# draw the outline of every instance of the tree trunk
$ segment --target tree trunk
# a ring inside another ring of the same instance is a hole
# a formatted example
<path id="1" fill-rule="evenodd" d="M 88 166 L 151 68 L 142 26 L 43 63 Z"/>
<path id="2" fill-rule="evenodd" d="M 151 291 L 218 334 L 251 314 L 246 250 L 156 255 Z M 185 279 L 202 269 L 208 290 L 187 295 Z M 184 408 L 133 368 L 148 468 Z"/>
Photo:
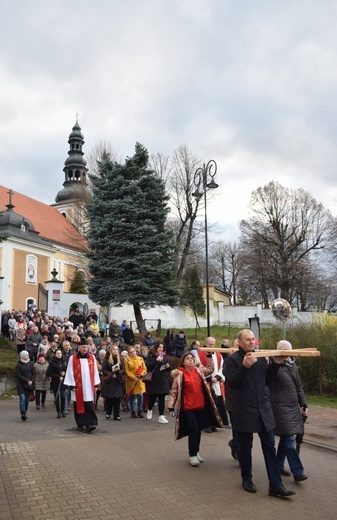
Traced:
<path id="1" fill-rule="evenodd" d="M 145 324 L 145 320 L 143 319 L 141 309 L 139 303 L 134 303 L 133 305 L 135 317 L 137 325 L 138 330 L 140 334 L 145 334 L 147 331 Z"/>

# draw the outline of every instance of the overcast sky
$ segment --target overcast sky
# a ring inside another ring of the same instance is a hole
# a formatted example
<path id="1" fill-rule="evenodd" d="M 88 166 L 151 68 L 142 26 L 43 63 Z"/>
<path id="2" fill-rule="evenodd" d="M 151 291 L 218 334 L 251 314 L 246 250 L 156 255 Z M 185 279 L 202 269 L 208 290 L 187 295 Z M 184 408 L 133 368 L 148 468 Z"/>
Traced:
<path id="1" fill-rule="evenodd" d="M 191 152 L 205 161 L 216 159 L 218 166 L 217 181 L 220 187 L 209 208 L 209 221 L 218 222 L 219 238 L 231 240 L 236 238 L 238 220 L 246 217 L 251 192 L 275 179 L 286 187 L 303 187 L 335 214 L 337 210 L 337 109 L 337 0 L 63 0 L 0 0 L 0 183 L 51 205 L 64 180 L 63 168 L 68 149 L 67 139 L 78 114 L 85 141 L 83 149 L 86 154 L 101 140 L 108 140 L 122 157 L 133 155 L 135 142 L 139 141 L 152 153 L 170 154 L 180 145 L 187 145 Z"/>

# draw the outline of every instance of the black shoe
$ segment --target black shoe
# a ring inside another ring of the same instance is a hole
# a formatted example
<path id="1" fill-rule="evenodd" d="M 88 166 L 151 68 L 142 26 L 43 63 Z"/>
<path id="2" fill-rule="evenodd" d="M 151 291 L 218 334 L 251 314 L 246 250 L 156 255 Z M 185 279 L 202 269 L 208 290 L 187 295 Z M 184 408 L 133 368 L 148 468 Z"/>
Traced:
<path id="1" fill-rule="evenodd" d="M 27 419 L 27 415 L 24 413 L 21 414 L 21 419 L 22 421 L 26 421 Z"/>
<path id="2" fill-rule="evenodd" d="M 90 425 L 92 426 L 87 426 L 86 431 L 88 433 L 89 433 L 93 432 L 96 428 L 96 426 Z"/>
<path id="3" fill-rule="evenodd" d="M 256 493 L 257 490 L 254 484 L 251 480 L 247 480 L 249 481 L 242 480 L 242 486 L 244 489 L 246 491 L 250 493 Z"/>
<path id="4" fill-rule="evenodd" d="M 131 412 L 131 418 L 137 418 L 137 416 L 135 412 Z"/>
<path id="5" fill-rule="evenodd" d="M 300 482 L 308 479 L 308 475 L 307 477 L 305 474 L 302 474 L 294 476 L 295 483 L 296 482 Z"/>
<path id="6" fill-rule="evenodd" d="M 208 427 L 203 430 L 205 433 L 212 433 L 212 431 L 210 427 Z"/>
<path id="7" fill-rule="evenodd" d="M 58 412 L 57 414 L 57 418 L 61 418 L 62 416 L 61 412 Z"/>
<path id="8" fill-rule="evenodd" d="M 233 459 L 238 460 L 238 457 L 236 448 L 235 448 L 233 440 L 230 440 L 228 444 L 231 449 L 231 454 L 233 458 Z"/>
<path id="9" fill-rule="evenodd" d="M 287 470 L 283 467 L 281 467 L 280 470 L 281 475 L 283 476 L 287 476 L 287 477 L 291 476 L 291 472 Z"/>
<path id="10" fill-rule="evenodd" d="M 212 432 L 217 432 L 218 431 L 216 427 L 214 426 L 212 426 L 210 427 Z"/>
<path id="11" fill-rule="evenodd" d="M 43 409 L 45 407 L 45 403 L 42 403 L 41 407 L 42 406 Z"/>
<path id="12" fill-rule="evenodd" d="M 119 416 L 115 417 L 114 416 L 114 420 L 120 421 L 121 419 L 121 417 Z"/>
<path id="13" fill-rule="evenodd" d="M 64 411 L 63 413 L 62 411 L 62 417 L 66 417 L 67 415 L 68 414 Z"/>
<path id="14" fill-rule="evenodd" d="M 138 411 L 138 415 L 137 413 L 138 417 L 139 418 L 144 418 L 144 416 L 142 412 L 143 411 Z"/>
<path id="15" fill-rule="evenodd" d="M 36 410 L 40 410 L 40 406 L 36 406 Z"/>
<path id="16" fill-rule="evenodd" d="M 292 490 L 287 490 L 283 485 L 279 485 L 277 486 L 269 486 L 269 496 L 279 497 L 283 498 L 284 497 L 288 497 L 293 495 L 297 493 L 296 492 Z"/>
<path id="17" fill-rule="evenodd" d="M 110 419 L 110 415 L 106 414 L 105 417 L 106 419 Z"/>

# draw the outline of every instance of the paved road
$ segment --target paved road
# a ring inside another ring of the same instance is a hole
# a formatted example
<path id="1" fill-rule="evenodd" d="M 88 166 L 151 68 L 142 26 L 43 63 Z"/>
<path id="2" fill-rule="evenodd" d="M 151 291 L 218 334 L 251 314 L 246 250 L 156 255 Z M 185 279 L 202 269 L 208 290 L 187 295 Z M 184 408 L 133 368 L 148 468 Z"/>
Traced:
<path id="1" fill-rule="evenodd" d="M 173 438 L 173 418 L 168 425 L 158 425 L 156 411 L 152 421 L 130 418 L 128 413 L 124 413 L 121 422 L 106 420 L 100 409 L 98 430 L 89 436 L 75 431 L 72 413 L 66 418 L 58 419 L 50 401 L 46 409 L 38 411 L 32 405 L 27 423 L 20 421 L 17 400 L 0 402 L 0 461 L 0 520 L 80 520 L 89 518 L 95 520 L 149 520 L 153 519 L 166 520 L 190 519 L 199 520 L 262 520 L 303 520 L 335 520 L 337 516 L 336 476 L 337 472 L 337 411 L 314 408 L 306 426 L 306 442 L 303 446 L 301 454 L 308 480 L 302 483 L 294 483 L 290 477 L 284 479 L 287 486 L 296 490 L 296 495 L 289 499 L 272 498 L 267 495 L 268 483 L 257 436 L 254 447 L 254 481 L 259 491 L 254 495 L 243 492 L 238 465 L 231 457 L 227 444 L 231 433 L 226 429 L 202 436 L 201 453 L 206 462 L 196 469 L 188 465 L 186 439 L 175 442 Z"/>

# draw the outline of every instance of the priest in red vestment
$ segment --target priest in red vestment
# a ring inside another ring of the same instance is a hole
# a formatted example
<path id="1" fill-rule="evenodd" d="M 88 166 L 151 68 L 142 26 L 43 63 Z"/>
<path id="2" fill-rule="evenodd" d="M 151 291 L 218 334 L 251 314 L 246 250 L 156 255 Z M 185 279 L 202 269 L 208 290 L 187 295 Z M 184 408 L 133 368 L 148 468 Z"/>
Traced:
<path id="1" fill-rule="evenodd" d="M 90 434 L 96 427 L 98 422 L 94 407 L 96 387 L 100 384 L 100 379 L 96 361 L 93 355 L 89 353 L 85 338 L 82 338 L 78 348 L 78 352 L 70 357 L 64 381 L 64 384 L 70 386 L 74 405 L 74 410 L 75 420 L 79 430 L 84 430 Z"/>

